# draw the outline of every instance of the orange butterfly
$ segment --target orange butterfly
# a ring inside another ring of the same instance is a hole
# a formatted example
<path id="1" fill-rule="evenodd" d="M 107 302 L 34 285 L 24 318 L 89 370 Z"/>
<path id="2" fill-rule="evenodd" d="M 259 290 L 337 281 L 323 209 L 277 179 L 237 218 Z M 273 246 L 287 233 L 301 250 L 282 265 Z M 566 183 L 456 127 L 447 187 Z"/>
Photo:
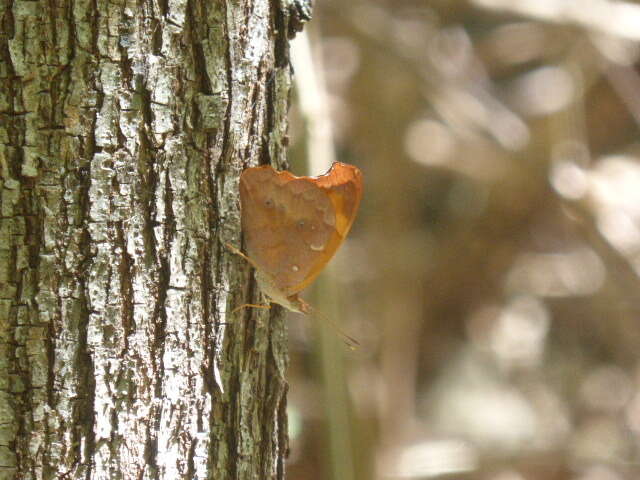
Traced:
<path id="1" fill-rule="evenodd" d="M 363 191 L 362 173 L 356 166 L 335 162 L 327 173 L 318 177 L 296 176 L 287 171 L 275 171 L 270 165 L 244 169 L 240 179 L 240 194 L 242 213 L 242 229 L 245 237 L 247 256 L 242 255 L 256 268 L 256 278 L 262 291 L 272 302 L 277 303 L 292 311 L 307 314 L 313 310 L 297 293 L 311 284 L 342 244 L 356 217 Z M 230 247 L 235 252 L 241 254 L 237 249 Z"/>

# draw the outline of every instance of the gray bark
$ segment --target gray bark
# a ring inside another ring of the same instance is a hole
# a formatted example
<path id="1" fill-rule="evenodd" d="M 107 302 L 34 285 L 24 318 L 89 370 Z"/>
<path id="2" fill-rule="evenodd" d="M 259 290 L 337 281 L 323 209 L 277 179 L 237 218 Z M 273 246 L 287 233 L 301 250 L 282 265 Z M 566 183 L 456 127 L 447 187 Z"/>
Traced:
<path id="1" fill-rule="evenodd" d="M 277 166 L 285 163 L 286 119 L 290 81 L 287 36 L 289 13 L 278 0 L 184 0 L 148 1 L 65 0 L 37 1 L 0 0 L 0 479 L 201 479 L 283 479 L 287 445 L 285 372 L 287 361 L 284 325 L 280 310 L 230 312 L 236 305 L 257 299 L 248 267 L 224 248 L 224 242 L 240 245 L 237 180 L 243 166 L 269 162 Z"/>

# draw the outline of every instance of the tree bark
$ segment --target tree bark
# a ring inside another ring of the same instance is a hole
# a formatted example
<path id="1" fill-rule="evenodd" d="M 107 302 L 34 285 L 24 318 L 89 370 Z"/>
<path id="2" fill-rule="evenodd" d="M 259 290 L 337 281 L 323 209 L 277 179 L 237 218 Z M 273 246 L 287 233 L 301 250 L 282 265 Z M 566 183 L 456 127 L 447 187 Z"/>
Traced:
<path id="1" fill-rule="evenodd" d="M 65 0 L 35 1 L 1 0 L 0 20 L 0 479 L 283 479 L 287 443 L 285 370 L 287 365 L 285 328 L 280 310 L 229 312 L 258 295 L 248 267 L 224 248 L 225 241 L 240 246 L 237 176 L 244 166 L 261 163 L 284 164 L 290 79 L 287 34 L 291 17 L 286 0 L 175 0 L 147 1 Z"/>

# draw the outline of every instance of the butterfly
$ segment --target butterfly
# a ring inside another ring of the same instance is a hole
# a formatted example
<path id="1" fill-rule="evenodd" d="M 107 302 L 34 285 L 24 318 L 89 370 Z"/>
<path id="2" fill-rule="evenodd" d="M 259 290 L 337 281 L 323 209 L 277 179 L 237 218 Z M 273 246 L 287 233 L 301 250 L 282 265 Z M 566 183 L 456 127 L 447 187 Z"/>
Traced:
<path id="1" fill-rule="evenodd" d="M 315 177 L 304 176 L 298 177 L 287 171 L 276 171 L 270 166 L 249 167 L 243 171 L 240 178 L 241 221 L 246 247 L 246 256 L 231 246 L 234 251 L 247 259 L 256 268 L 256 279 L 261 290 L 273 303 L 279 304 L 291 311 L 308 314 L 313 310 L 298 294 L 313 282 L 336 252 L 345 239 L 356 217 L 363 191 L 363 175 L 356 166 L 335 162 L 325 174 Z"/>

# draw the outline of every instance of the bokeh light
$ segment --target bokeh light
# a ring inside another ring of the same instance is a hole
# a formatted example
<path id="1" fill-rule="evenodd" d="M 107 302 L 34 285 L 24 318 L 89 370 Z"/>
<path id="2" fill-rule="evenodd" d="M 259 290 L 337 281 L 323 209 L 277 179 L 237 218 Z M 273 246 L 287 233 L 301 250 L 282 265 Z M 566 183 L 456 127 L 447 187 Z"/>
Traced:
<path id="1" fill-rule="evenodd" d="M 294 100 L 291 140 L 292 163 L 302 169 L 308 157 L 316 175 L 329 157 L 360 166 L 364 173 L 365 191 L 361 212 L 345 245 L 319 286 L 314 303 L 362 343 L 359 351 L 348 351 L 333 332 L 294 317 L 291 321 L 290 415 L 292 431 L 288 478 L 348 480 L 456 478 L 466 480 L 633 480 L 640 477 L 640 7 L 631 1 L 590 0 L 474 0 L 467 2 L 404 0 L 319 1 L 307 32 L 310 60 L 293 63 L 302 78 L 312 69 L 320 81 L 315 90 L 299 79 L 296 98 L 326 99 L 319 110 L 333 131 L 324 137 L 326 158 L 317 159 L 307 145 L 317 118 Z"/>

